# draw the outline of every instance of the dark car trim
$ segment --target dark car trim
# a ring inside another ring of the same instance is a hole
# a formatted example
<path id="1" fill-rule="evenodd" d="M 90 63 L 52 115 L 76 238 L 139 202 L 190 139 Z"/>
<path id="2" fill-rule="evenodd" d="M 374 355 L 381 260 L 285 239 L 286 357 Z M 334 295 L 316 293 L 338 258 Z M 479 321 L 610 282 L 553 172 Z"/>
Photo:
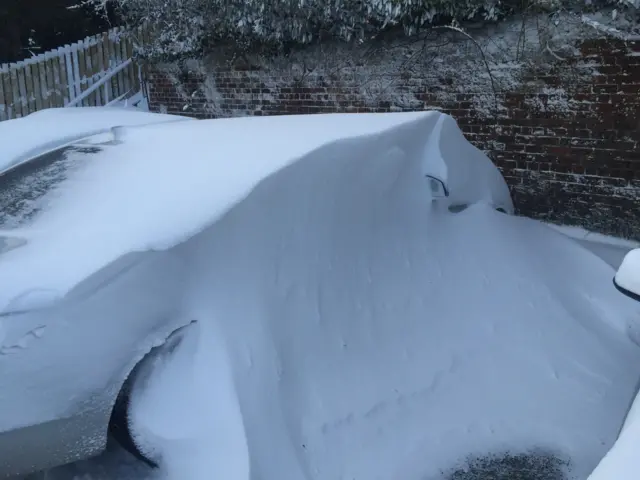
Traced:
<path id="1" fill-rule="evenodd" d="M 613 283 L 614 285 L 617 290 L 628 297 L 639 302 L 640 302 L 640 295 L 637 294 L 628 290 L 621 286 L 617 283 L 615 278 L 614 276 Z"/>

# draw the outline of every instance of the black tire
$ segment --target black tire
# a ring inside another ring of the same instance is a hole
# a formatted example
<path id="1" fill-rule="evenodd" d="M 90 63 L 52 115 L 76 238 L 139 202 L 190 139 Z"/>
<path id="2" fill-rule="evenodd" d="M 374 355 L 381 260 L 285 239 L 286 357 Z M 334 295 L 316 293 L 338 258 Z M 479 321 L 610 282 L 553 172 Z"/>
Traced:
<path id="1" fill-rule="evenodd" d="M 111 437 L 123 448 L 137 459 L 153 468 L 157 468 L 158 464 L 144 455 L 135 443 L 130 427 L 129 414 L 130 394 L 134 383 L 142 364 L 152 355 L 152 351 L 139 362 L 129 375 L 118 396 L 111 415 L 108 430 Z"/>
<path id="2" fill-rule="evenodd" d="M 121 389 L 116 400 L 110 419 L 108 430 L 110 437 L 129 453 L 152 468 L 158 468 L 158 462 L 144 454 L 136 443 L 131 430 L 131 424 L 129 416 L 131 396 L 134 385 L 138 382 L 145 382 L 153 368 L 146 368 L 160 357 L 166 357 L 171 355 L 182 340 L 182 332 L 194 322 L 173 331 L 164 344 L 153 348 L 149 352 L 131 371 Z"/>

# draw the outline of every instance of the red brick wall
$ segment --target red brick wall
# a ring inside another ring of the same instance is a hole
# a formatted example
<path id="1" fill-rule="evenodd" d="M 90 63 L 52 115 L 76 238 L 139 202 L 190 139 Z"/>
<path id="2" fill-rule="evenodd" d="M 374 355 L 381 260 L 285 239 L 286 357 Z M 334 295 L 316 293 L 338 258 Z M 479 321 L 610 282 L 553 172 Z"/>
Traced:
<path id="1" fill-rule="evenodd" d="M 435 79 L 431 71 L 396 74 L 394 90 L 411 96 L 408 104 L 399 97 L 371 99 L 356 82 L 343 80 L 350 70 L 341 69 L 338 75 L 317 75 L 307 78 L 258 66 L 219 64 L 207 74 L 193 72 L 167 73 L 167 69 L 156 69 L 148 78 L 151 109 L 202 118 L 248 115 L 301 114 L 331 112 L 379 112 L 438 108 L 452 115 L 456 119 L 469 140 L 488 154 L 500 168 L 510 186 L 519 213 L 544 220 L 580 226 L 601 232 L 640 240 L 640 42 L 625 42 L 600 39 L 585 41 L 579 46 L 582 54 L 581 62 L 593 70 L 579 75 L 566 74 L 568 66 L 564 65 L 530 74 L 530 78 L 522 88 L 500 89 L 497 101 L 502 108 L 498 115 L 487 115 L 485 107 L 495 101 L 486 89 L 460 88 L 446 79 Z"/>

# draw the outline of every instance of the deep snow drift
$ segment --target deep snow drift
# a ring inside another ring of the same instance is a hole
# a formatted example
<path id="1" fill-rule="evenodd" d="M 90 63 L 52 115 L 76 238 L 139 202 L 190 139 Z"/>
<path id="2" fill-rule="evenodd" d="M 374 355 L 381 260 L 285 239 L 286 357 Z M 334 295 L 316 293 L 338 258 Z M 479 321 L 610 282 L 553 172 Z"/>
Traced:
<path id="1" fill-rule="evenodd" d="M 170 480 L 187 479 L 194 480 L 225 479 L 250 479 L 246 437 L 244 435 L 243 421 L 226 356 L 226 346 L 211 324 L 204 319 L 201 323 L 187 330 L 181 344 L 170 358 L 160 359 L 148 381 L 141 381 L 133 392 L 131 413 L 138 442 L 149 457 L 159 461 L 162 469 L 155 477 Z"/>
<path id="2" fill-rule="evenodd" d="M 323 147 L 261 183 L 251 194 L 211 228 L 173 249 L 193 270 L 185 306 L 214 332 L 220 349 L 214 372 L 231 371 L 232 383 L 220 382 L 218 395 L 239 400 L 233 411 L 213 411 L 211 423 L 222 422 L 213 435 L 231 439 L 236 455 L 208 453 L 218 471 L 226 471 L 226 478 L 246 478 L 247 469 L 262 479 L 435 479 L 466 464 L 467 458 L 544 451 L 569 464 L 566 478 L 585 479 L 613 443 L 635 391 L 639 374 L 640 349 L 629 337 L 637 338 L 639 308 L 612 288 L 613 268 L 570 240 L 535 221 L 507 216 L 481 204 L 454 215 L 434 204 L 419 172 L 417 145 L 383 133 L 376 141 L 352 140 Z M 147 447 L 172 452 L 172 437 L 167 429 L 165 438 L 151 435 Z M 134 422 L 149 428 L 150 419 L 139 416 Z"/>

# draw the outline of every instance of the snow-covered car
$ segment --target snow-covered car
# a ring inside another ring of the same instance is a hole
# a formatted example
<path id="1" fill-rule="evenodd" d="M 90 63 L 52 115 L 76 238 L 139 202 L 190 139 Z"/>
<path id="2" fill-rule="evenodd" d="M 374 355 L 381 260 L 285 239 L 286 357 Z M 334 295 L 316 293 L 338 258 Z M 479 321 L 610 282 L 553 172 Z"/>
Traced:
<path id="1" fill-rule="evenodd" d="M 522 453 L 540 459 L 539 468 L 571 469 L 579 479 L 587 476 L 613 443 L 636 389 L 640 359 L 637 304 L 618 295 L 610 280 L 612 267 L 578 243 L 538 222 L 515 216 L 505 179 L 485 155 L 467 142 L 452 118 L 437 112 L 242 118 L 118 128 L 90 149 L 72 148 L 48 167 L 29 162 L 10 171 L 11 225 L 1 232 L 0 266 L 0 475 L 20 474 L 94 455 L 105 448 L 108 427 L 135 454 L 190 480 L 217 478 L 281 480 L 356 478 L 429 478 L 463 467 L 468 458 L 502 458 Z M 180 383 L 163 390 L 173 359 L 185 346 L 194 347 L 185 364 L 206 352 L 210 362 L 196 371 L 208 380 L 204 402 L 186 386 L 196 375 L 180 368 Z M 50 179 L 25 203 L 20 197 L 37 178 Z M 49 168 L 44 176 L 22 168 Z M 191 441 L 209 436 L 204 449 Z"/>
<path id="2" fill-rule="evenodd" d="M 3 393 L 0 400 L 0 474 L 22 473 L 94 454 L 104 447 L 109 420 L 117 397 L 134 366 L 153 347 L 191 320 L 178 312 L 183 292 L 175 286 L 188 275 L 181 261 L 163 251 L 195 234 L 250 192 L 258 182 L 312 150 L 334 142 L 369 135 L 372 143 L 381 132 L 400 128 L 395 155 L 402 157 L 408 149 L 423 149 L 420 177 L 425 189 L 433 188 L 435 195 L 446 195 L 446 201 L 468 204 L 486 200 L 508 213 L 514 210 L 503 177 L 486 156 L 466 142 L 452 119 L 443 115 L 356 115 L 180 122 L 152 127 L 104 129 L 109 120 L 123 126 L 128 115 L 150 125 L 153 114 L 113 112 L 112 117 L 97 108 L 92 114 L 97 123 L 79 133 L 77 125 L 62 143 L 60 131 L 46 149 L 38 149 L 39 157 L 13 166 L 0 177 L 4 231 L 0 235 L 0 380 Z M 0 125 L 18 131 L 37 120 L 41 128 L 59 116 L 88 115 L 67 111 L 44 113 Z M 260 140 L 238 138 L 238 131 L 261 130 Z M 85 137 L 102 133 L 87 144 Z M 468 166 L 461 168 L 458 157 L 464 158 Z M 154 123 L 167 121 L 166 116 L 159 116 Z M 156 151 L 153 145 L 159 143 L 166 147 Z"/>

